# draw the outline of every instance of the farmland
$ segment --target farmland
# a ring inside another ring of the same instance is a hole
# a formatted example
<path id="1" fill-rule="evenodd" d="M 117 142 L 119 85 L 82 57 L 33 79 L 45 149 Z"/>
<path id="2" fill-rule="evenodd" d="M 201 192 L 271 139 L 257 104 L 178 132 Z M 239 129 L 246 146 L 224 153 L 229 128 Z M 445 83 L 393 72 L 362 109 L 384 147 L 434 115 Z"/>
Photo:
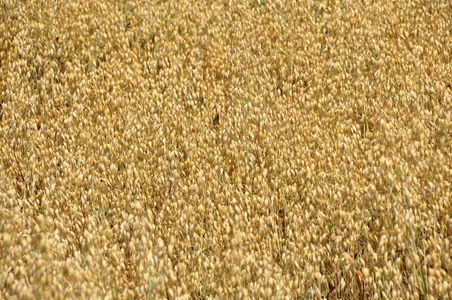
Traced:
<path id="1" fill-rule="evenodd" d="M 452 299 L 452 4 L 448 1 L 282 1 L 258 0 L 178 1 L 107 0 L 65 1 L 0 1 L 0 298 L 15 299 L 341 299 Z"/>

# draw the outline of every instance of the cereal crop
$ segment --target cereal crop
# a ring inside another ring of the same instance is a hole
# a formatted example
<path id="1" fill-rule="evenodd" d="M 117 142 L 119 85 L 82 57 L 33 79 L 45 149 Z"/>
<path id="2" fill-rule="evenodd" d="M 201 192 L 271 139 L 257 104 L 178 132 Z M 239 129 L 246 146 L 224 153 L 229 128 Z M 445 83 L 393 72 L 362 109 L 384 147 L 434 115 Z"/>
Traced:
<path id="1" fill-rule="evenodd" d="M 370 1 L 332 0 L 285 1 L 279 0 L 171 0 L 82 0 L 0 0 L 0 299 L 452 299 L 452 2 L 444 0 Z"/>

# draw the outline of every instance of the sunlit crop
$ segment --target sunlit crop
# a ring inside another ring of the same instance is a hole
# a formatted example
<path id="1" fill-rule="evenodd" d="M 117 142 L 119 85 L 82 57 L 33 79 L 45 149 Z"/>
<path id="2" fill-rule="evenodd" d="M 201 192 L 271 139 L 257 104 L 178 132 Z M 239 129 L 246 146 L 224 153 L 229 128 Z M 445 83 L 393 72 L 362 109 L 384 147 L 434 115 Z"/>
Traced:
<path id="1" fill-rule="evenodd" d="M 452 5 L 450 1 L 356 1 L 346 0 L 276 1 L 266 0 L 174 1 L 108 0 L 64 1 L 60 0 L 32 1 L 0 0 L 0 299 L 321 299 L 452 299 Z"/>

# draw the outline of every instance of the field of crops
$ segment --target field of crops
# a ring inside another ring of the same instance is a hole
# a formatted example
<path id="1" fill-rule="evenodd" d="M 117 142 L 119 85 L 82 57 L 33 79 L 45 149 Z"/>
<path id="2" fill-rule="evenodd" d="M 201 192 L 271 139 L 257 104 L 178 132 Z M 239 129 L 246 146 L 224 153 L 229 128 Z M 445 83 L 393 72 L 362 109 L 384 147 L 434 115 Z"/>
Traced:
<path id="1" fill-rule="evenodd" d="M 0 298 L 14 299 L 452 299 L 452 2 L 444 0 L 370 1 L 334 0 L 289 1 L 255 0 L 161 1 L 124 0 L 28 1 L 0 0 Z"/>

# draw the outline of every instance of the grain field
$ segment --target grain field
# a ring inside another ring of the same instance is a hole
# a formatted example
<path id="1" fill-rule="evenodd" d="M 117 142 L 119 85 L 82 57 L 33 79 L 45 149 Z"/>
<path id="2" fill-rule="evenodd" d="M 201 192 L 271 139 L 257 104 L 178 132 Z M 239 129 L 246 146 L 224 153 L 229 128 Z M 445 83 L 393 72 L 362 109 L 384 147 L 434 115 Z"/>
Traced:
<path id="1" fill-rule="evenodd" d="M 0 299 L 429 299 L 452 299 L 452 2 L 444 0 L 370 1 L 334 0 L 209 0 L 205 1 L 121 0 L 0 0 Z"/>

